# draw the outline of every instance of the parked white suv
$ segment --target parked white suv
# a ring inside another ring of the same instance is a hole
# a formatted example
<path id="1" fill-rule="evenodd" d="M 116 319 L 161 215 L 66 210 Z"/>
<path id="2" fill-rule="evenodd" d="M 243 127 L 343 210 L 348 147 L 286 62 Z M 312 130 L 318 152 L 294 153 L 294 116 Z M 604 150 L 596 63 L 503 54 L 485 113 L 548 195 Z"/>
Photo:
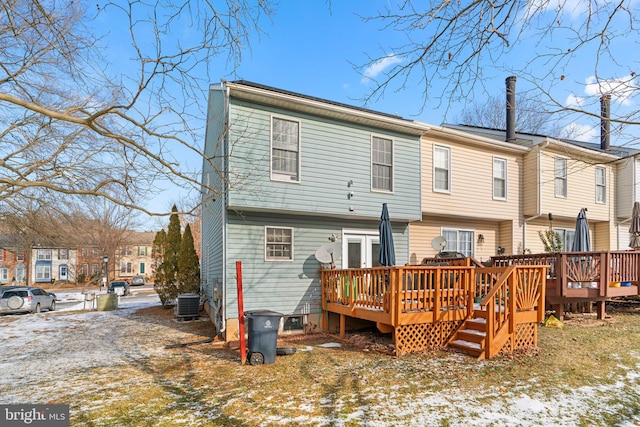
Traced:
<path id="1" fill-rule="evenodd" d="M 24 312 L 37 313 L 44 309 L 51 311 L 55 311 L 55 296 L 48 293 L 44 290 L 36 287 L 18 286 L 12 286 L 10 287 L 4 287 L 0 288 L 0 314 L 17 313 Z"/>

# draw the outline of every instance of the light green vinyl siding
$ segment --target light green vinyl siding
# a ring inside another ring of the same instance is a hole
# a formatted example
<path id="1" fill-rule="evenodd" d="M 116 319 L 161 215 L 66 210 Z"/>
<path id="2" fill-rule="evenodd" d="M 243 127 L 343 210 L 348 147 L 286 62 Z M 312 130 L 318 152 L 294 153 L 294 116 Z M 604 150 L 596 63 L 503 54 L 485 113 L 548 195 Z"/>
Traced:
<path id="1" fill-rule="evenodd" d="M 364 221 L 344 220 L 311 216 L 263 214 L 247 212 L 236 214 L 229 212 L 227 235 L 227 303 L 226 310 L 227 318 L 237 317 L 236 261 L 242 261 L 242 270 L 245 310 L 268 309 L 286 314 L 308 314 L 319 316 L 321 311 L 320 288 L 320 264 L 315 257 L 315 252 L 321 245 L 329 243 L 328 237 L 334 234 L 340 236 L 343 229 L 356 230 L 376 230 L 380 221 Z M 294 248 L 292 261 L 264 261 L 264 226 L 293 228 Z M 404 223 L 392 223 L 397 266 L 408 262 L 408 226 Z M 336 263 L 339 267 L 342 259 L 336 259 Z"/>
<path id="2" fill-rule="evenodd" d="M 264 107 L 232 99 L 230 103 L 230 124 L 229 147 L 232 188 L 229 194 L 229 207 L 245 210 L 304 212 L 322 215 L 379 218 L 382 202 L 392 203 L 396 206 L 395 219 L 420 220 L 420 149 L 418 137 L 401 134 L 308 115 L 290 111 Z M 300 173 L 299 182 L 286 182 L 270 179 L 270 125 L 272 116 L 298 121 L 300 125 Z M 387 138 L 393 140 L 393 193 L 373 191 L 371 183 L 371 166 L 372 137 Z"/>
<path id="3" fill-rule="evenodd" d="M 203 187 L 202 198 L 203 203 L 202 212 L 201 237 L 201 273 L 204 292 L 209 302 L 213 302 L 214 288 L 221 294 L 223 290 L 224 230 L 225 188 L 226 177 L 220 174 L 224 169 L 224 157 L 226 140 L 224 131 L 226 122 L 225 93 L 221 90 L 210 90 L 206 135 L 205 154 L 207 158 L 203 160 L 203 170 L 202 183 L 212 188 L 212 192 Z"/>

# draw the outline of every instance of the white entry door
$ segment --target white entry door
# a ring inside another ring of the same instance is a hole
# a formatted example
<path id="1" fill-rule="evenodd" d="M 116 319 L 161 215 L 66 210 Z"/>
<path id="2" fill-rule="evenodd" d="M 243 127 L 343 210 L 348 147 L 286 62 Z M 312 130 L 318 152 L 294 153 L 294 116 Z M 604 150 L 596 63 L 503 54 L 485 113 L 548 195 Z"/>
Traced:
<path id="1" fill-rule="evenodd" d="M 367 268 L 380 266 L 379 259 L 379 236 L 377 231 L 361 233 L 345 233 L 343 236 L 343 245 L 342 268 Z"/>

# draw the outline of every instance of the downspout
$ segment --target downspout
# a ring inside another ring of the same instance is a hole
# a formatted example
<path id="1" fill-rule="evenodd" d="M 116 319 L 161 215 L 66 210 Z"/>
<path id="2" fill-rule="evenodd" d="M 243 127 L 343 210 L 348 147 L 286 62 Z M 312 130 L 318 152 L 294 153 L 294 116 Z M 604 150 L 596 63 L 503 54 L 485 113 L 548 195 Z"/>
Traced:
<path id="1" fill-rule="evenodd" d="M 537 173 L 538 171 L 537 183 L 538 189 L 537 193 L 538 199 L 537 205 L 538 207 L 536 215 L 524 219 L 523 226 L 523 255 L 527 249 L 526 241 L 527 231 L 527 223 L 532 220 L 536 219 L 542 216 L 541 207 L 541 198 L 542 192 L 540 187 L 541 183 L 541 150 L 547 147 L 550 143 L 548 139 L 542 143 L 538 144 L 537 167 Z"/>

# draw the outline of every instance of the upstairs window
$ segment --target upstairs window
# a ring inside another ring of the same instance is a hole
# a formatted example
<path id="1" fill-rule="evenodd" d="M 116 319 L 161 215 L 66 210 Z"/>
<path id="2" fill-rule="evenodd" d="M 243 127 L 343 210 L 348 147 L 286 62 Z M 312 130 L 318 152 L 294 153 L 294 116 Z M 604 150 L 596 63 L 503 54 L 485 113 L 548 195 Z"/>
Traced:
<path id="1" fill-rule="evenodd" d="M 138 249 L 138 256 L 147 256 L 147 247 L 145 246 L 139 246 Z"/>
<path id="2" fill-rule="evenodd" d="M 371 169 L 372 173 L 372 189 L 393 192 L 393 143 L 391 139 L 387 139 L 373 136 L 372 139 L 372 165 Z"/>
<path id="3" fill-rule="evenodd" d="M 567 160 L 562 158 L 555 158 L 555 197 L 563 198 L 567 198 Z"/>
<path id="4" fill-rule="evenodd" d="M 596 203 L 600 203 L 602 204 L 606 203 L 606 169 L 602 167 L 596 167 L 595 172 L 596 170 Z"/>
<path id="5" fill-rule="evenodd" d="M 50 249 L 38 249 L 37 252 L 37 260 L 51 260 L 52 258 L 52 250 Z"/>
<path id="6" fill-rule="evenodd" d="M 298 182 L 300 177 L 299 171 L 300 165 L 299 159 L 300 155 L 300 122 L 274 117 L 272 118 L 271 141 L 271 176 L 273 180 L 292 181 Z"/>
<path id="7" fill-rule="evenodd" d="M 451 192 L 451 150 L 447 147 L 435 145 L 434 147 L 433 160 L 434 165 L 433 176 L 433 190 L 437 192 Z"/>
<path id="8" fill-rule="evenodd" d="M 265 259 L 268 261 L 288 261 L 293 260 L 293 228 L 277 227 L 265 227 Z"/>
<path id="9" fill-rule="evenodd" d="M 61 260 L 68 260 L 69 258 L 69 250 L 67 249 L 58 249 L 58 259 Z"/>
<path id="10" fill-rule="evenodd" d="M 493 198 L 500 200 L 507 200 L 507 160 L 503 158 L 499 158 L 495 157 L 493 160 Z"/>

